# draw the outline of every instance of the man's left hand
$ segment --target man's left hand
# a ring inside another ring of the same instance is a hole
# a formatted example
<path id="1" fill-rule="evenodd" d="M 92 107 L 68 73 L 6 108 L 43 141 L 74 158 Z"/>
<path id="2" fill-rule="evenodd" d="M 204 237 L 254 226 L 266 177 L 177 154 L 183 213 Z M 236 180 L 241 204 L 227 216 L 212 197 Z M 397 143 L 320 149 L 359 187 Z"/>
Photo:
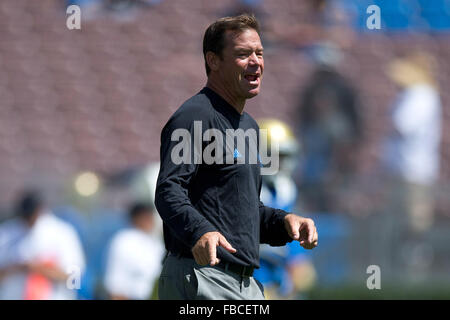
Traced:
<path id="1" fill-rule="evenodd" d="M 306 218 L 292 214 L 287 214 L 284 219 L 285 227 L 288 233 L 291 238 L 298 241 L 303 248 L 307 249 L 311 249 L 315 248 L 318 244 L 318 237 L 317 230 L 314 223 L 313 219 Z"/>

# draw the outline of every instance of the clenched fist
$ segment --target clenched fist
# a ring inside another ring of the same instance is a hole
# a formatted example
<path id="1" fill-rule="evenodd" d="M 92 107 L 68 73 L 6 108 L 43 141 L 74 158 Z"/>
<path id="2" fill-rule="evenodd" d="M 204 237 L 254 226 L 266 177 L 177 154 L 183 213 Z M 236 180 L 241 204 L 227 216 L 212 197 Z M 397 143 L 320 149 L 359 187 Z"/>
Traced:
<path id="1" fill-rule="evenodd" d="M 303 248 L 308 249 L 312 249 L 318 245 L 318 236 L 316 227 L 313 220 L 308 218 L 301 217 L 294 214 L 289 214 L 285 216 L 284 222 L 286 230 L 291 238 L 298 241 Z"/>

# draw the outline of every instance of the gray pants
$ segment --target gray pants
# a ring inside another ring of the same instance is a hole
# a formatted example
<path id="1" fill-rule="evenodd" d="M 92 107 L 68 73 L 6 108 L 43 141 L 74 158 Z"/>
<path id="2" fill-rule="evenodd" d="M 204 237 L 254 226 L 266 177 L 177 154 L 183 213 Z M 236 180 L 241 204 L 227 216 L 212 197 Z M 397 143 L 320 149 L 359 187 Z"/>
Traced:
<path id="1" fill-rule="evenodd" d="M 163 300 L 181 300 L 185 299 L 194 300 L 264 300 L 264 293 L 262 284 L 252 277 L 242 277 L 232 272 L 227 272 L 216 267 L 198 265 L 194 259 L 183 258 L 169 255 L 164 261 L 158 288 L 159 298 Z"/>

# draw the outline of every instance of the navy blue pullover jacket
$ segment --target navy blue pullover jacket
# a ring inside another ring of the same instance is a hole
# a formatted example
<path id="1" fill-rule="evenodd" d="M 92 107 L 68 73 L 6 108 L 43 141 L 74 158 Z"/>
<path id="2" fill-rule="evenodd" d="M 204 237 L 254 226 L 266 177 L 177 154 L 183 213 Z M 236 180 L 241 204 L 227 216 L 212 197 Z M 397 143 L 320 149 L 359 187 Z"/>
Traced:
<path id="1" fill-rule="evenodd" d="M 280 246 L 292 241 L 284 227 L 284 218 L 287 212 L 265 206 L 259 199 L 261 187 L 260 162 L 253 164 L 246 158 L 244 163 L 238 163 L 238 157 L 248 157 L 249 151 L 249 143 L 258 143 L 246 138 L 245 150 L 233 149 L 234 163 L 226 164 L 226 144 L 224 138 L 224 162 L 208 164 L 194 160 L 195 153 L 193 148 L 196 131 L 193 121 L 201 121 L 201 135 L 210 128 L 219 129 L 225 138 L 227 129 L 254 129 L 259 135 L 259 128 L 255 120 L 247 113 L 240 114 L 220 96 L 206 86 L 199 93 L 188 100 L 174 113 L 162 130 L 160 155 L 161 163 L 155 197 L 155 204 L 162 219 L 165 245 L 168 251 L 192 258 L 191 249 L 203 234 L 213 231 L 219 231 L 237 251 L 233 254 L 218 246 L 217 257 L 223 261 L 236 263 L 245 266 L 259 267 L 259 243 L 267 243 L 274 246 Z M 171 152 L 178 153 L 181 140 L 179 136 L 172 141 L 172 133 L 179 128 L 186 129 L 192 137 L 189 163 L 174 164 Z M 201 151 L 211 142 L 202 140 Z"/>

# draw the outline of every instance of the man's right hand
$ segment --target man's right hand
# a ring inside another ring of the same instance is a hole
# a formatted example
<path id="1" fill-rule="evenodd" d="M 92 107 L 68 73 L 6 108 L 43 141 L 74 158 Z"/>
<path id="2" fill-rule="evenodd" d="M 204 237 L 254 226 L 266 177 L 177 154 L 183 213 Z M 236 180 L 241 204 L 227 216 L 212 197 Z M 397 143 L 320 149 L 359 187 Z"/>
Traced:
<path id="1" fill-rule="evenodd" d="M 195 261 L 200 265 L 205 265 L 209 264 L 213 266 L 217 265 L 220 261 L 217 257 L 217 253 L 216 252 L 217 246 L 221 246 L 231 253 L 235 253 L 236 251 L 220 232 L 208 232 L 203 234 L 192 249 L 192 251 Z"/>

